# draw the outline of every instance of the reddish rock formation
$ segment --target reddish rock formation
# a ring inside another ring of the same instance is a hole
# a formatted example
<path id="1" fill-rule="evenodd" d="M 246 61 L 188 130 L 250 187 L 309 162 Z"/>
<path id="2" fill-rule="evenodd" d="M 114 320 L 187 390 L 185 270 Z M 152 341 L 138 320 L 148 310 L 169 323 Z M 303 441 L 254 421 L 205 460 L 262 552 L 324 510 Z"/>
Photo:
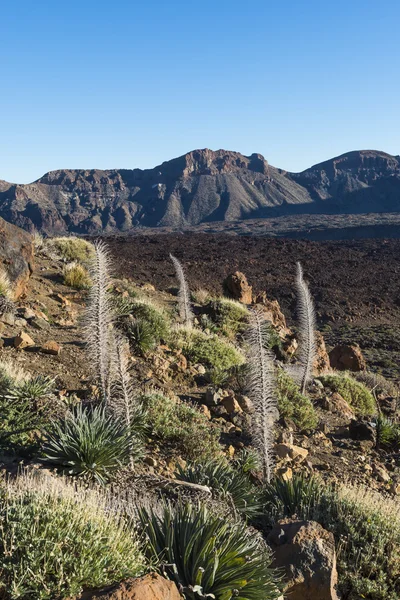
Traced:
<path id="1" fill-rule="evenodd" d="M 78 600 L 183 600 L 175 584 L 171 581 L 169 581 L 157 574 L 150 574 L 141 578 L 135 579 L 130 579 L 115 586 L 107 591 L 90 593 L 83 594 Z"/>
<path id="2" fill-rule="evenodd" d="M 332 533 L 325 530 L 319 523 L 312 521 L 295 521 L 289 519 L 278 522 L 268 536 L 268 541 L 274 552 L 273 566 L 284 569 L 286 580 L 285 595 L 292 600 L 339 600 L 336 589 L 337 581 L 336 558 L 334 537 Z"/>
<path id="3" fill-rule="evenodd" d="M 0 263 L 5 269 L 12 284 L 14 297 L 17 298 L 24 292 L 26 284 L 33 270 L 34 255 L 33 254 L 33 243 L 30 235 L 0 218 Z"/>
<path id="4" fill-rule="evenodd" d="M 237 271 L 226 278 L 224 282 L 224 288 L 227 294 L 234 299 L 244 304 L 252 304 L 252 288 L 249 284 L 245 275 L 241 272 Z"/>

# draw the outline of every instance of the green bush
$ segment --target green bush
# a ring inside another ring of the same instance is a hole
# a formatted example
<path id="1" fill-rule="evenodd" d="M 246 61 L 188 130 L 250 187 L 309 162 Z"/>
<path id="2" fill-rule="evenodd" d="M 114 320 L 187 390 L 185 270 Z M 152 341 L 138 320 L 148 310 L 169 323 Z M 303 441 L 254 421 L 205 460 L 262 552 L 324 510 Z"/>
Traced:
<path id="1" fill-rule="evenodd" d="M 52 411 L 55 407 L 55 402 L 51 395 L 54 387 L 54 382 L 51 378 L 39 375 L 33 378 L 27 373 L 14 367 L 10 364 L 2 362 L 0 366 L 0 410 L 1 414 L 0 427 L 0 448 L 8 452 L 23 454 L 30 454 L 39 448 L 42 429 L 46 424 Z"/>
<path id="2" fill-rule="evenodd" d="M 59 237 L 46 240 L 45 244 L 47 249 L 59 255 L 68 262 L 76 261 L 83 264 L 87 264 L 94 257 L 94 248 L 92 244 L 83 239 L 72 236 L 70 237 Z"/>
<path id="3" fill-rule="evenodd" d="M 81 290 L 90 288 L 92 282 L 89 274 L 85 267 L 77 262 L 75 261 L 66 265 L 63 270 L 64 284 L 75 289 Z"/>
<path id="4" fill-rule="evenodd" d="M 43 448 L 43 460 L 63 468 L 70 475 L 77 475 L 92 479 L 102 484 L 109 480 L 114 472 L 129 464 L 133 460 L 138 460 L 143 454 L 143 448 L 140 436 L 113 415 L 106 413 L 104 407 L 84 408 L 79 404 L 73 411 L 69 412 L 64 419 L 56 423 L 47 430 L 47 438 Z"/>
<path id="5" fill-rule="evenodd" d="M 186 599 L 214 598 L 221 600 L 235 598 L 243 600 L 276 600 L 279 596 L 277 571 L 271 568 L 271 555 L 263 543 L 240 522 L 234 523 L 213 514 L 203 505 L 194 506 L 189 504 L 173 509 L 166 505 L 161 515 L 142 509 L 141 514 L 141 521 L 148 538 L 147 555 L 150 560 L 159 559 L 166 565 L 165 569 L 169 577 L 182 586 Z"/>
<path id="6" fill-rule="evenodd" d="M 368 416 L 376 414 L 377 410 L 375 399 L 370 391 L 363 384 L 347 374 L 330 374 L 317 377 L 322 382 L 324 386 L 328 388 L 332 391 L 338 393 L 343 397 L 359 416 Z"/>
<path id="7" fill-rule="evenodd" d="M 376 421 L 376 428 L 377 444 L 379 447 L 390 448 L 398 448 L 400 445 L 400 424 L 394 422 L 383 415 L 379 415 Z"/>
<path id="8" fill-rule="evenodd" d="M 314 430 L 318 423 L 318 418 L 314 407 L 309 398 L 301 394 L 299 388 L 284 370 L 279 368 L 277 378 L 277 387 L 279 411 L 281 417 L 292 420 L 300 430 Z"/>
<path id="9" fill-rule="evenodd" d="M 158 394 L 150 394 L 143 396 L 142 401 L 147 418 L 148 426 L 152 436 L 162 444 L 164 451 L 169 449 L 170 452 L 180 454 L 185 459 L 192 460 L 212 458 L 219 454 L 221 450 L 219 443 L 220 429 L 209 421 L 206 416 L 201 413 L 192 405 Z"/>
<path id="10" fill-rule="evenodd" d="M 211 301 L 207 306 L 207 310 L 212 320 L 217 326 L 221 332 L 231 338 L 233 338 L 239 333 L 243 332 L 247 326 L 249 313 L 248 309 L 237 301 L 222 297 Z"/>
<path id="11" fill-rule="evenodd" d="M 189 482 L 207 486 L 220 498 L 228 501 L 232 501 L 237 511 L 243 516 L 247 518 L 253 518 L 260 514 L 262 505 L 260 499 L 260 491 L 251 482 L 248 475 L 244 472 L 233 468 L 228 462 L 220 459 L 214 459 L 204 462 L 198 462 L 188 463 L 184 468 L 178 465 L 176 475 L 178 479 Z"/>
<path id="12" fill-rule="evenodd" d="M 105 499 L 91 491 L 69 487 L 60 480 L 39 482 L 21 476 L 15 481 L 0 489 L 0 596 L 8 600 L 47 600 L 79 596 L 85 588 L 101 588 L 131 576 L 140 576 L 144 570 L 144 560 L 137 541 L 127 523 L 107 506 Z"/>
<path id="13" fill-rule="evenodd" d="M 268 500 L 265 513 L 273 515 L 273 520 L 282 518 L 290 514 L 296 514 L 298 518 L 315 520 L 334 534 L 337 552 L 339 583 L 339 591 L 349 600 L 357 600 L 364 598 L 371 600 L 397 600 L 400 596 L 400 520 L 397 502 L 365 488 L 347 488 L 343 486 L 335 489 L 317 481 L 306 480 L 295 474 L 293 480 L 288 482 L 276 480 L 268 491 Z"/>
<path id="14" fill-rule="evenodd" d="M 157 341 L 151 324 L 147 321 L 141 318 L 137 318 L 130 321 L 125 330 L 131 347 L 134 352 L 141 355 L 144 355 L 153 350 L 157 346 Z"/>
<path id="15" fill-rule="evenodd" d="M 127 336 L 133 348 L 138 352 L 143 354 L 151 350 L 162 341 L 168 340 L 170 333 L 170 320 L 167 314 L 153 305 L 146 302 L 136 301 L 129 299 L 116 299 L 114 303 L 117 320 L 118 325 Z"/>
<path id="16" fill-rule="evenodd" d="M 182 352 L 188 360 L 195 364 L 199 363 L 210 369 L 228 370 L 235 366 L 243 364 L 244 358 L 242 354 L 231 344 L 215 335 L 209 335 L 202 331 L 193 329 L 187 329 L 182 327 L 177 330 L 172 342 L 174 346 L 182 349 Z"/>

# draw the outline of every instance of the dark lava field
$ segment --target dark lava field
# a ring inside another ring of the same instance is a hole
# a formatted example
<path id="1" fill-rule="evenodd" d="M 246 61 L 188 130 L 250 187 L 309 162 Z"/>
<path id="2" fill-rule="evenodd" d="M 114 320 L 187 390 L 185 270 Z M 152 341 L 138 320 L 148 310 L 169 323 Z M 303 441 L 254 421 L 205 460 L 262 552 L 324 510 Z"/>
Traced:
<path id="1" fill-rule="evenodd" d="M 400 239 L 371 239 L 348 241 L 314 241 L 219 234 L 183 233 L 165 234 L 107 238 L 119 276 L 129 276 L 139 283 L 150 283 L 160 290 L 176 287 L 174 269 L 169 257 L 170 252 L 177 256 L 185 268 L 191 289 L 203 288 L 220 295 L 224 278 L 237 269 L 245 273 L 255 292 L 265 290 L 270 299 L 277 299 L 290 325 L 294 325 L 296 305 L 294 282 L 296 260 L 301 262 L 315 302 L 318 325 L 329 347 L 339 342 L 358 343 L 363 350 L 370 368 L 400 380 Z"/>

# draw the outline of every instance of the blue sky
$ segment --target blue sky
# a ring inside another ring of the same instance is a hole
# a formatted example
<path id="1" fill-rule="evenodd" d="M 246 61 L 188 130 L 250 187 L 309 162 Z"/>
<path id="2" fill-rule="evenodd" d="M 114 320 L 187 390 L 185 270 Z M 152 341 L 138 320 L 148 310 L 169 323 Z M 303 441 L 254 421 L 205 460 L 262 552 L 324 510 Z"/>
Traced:
<path id="1" fill-rule="evenodd" d="M 353 149 L 378 149 L 400 155 L 400 46 L 399 41 L 400 1 L 338 0 L 334 2 L 297 0 L 239 2 L 235 0 L 108 1 L 77 0 L 61 1 L 4 0 L 0 5 L 0 179 L 22 183 L 31 182 L 50 170 L 65 168 L 148 168 L 196 148 L 229 149 L 244 153 L 261 152 L 272 165 L 295 171 Z"/>

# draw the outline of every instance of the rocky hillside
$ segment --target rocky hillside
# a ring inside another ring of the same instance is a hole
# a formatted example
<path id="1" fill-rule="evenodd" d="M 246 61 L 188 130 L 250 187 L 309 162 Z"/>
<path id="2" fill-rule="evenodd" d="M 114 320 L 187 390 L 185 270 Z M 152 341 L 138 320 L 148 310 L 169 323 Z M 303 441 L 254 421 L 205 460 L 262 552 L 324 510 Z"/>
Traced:
<path id="1" fill-rule="evenodd" d="M 339 214 L 392 213 L 400 210 L 400 158 L 377 151 L 361 151 L 351 152 L 312 167 L 301 173 L 291 173 L 272 167 L 259 153 L 247 157 L 235 152 L 203 150 L 191 152 L 151 169 L 89 170 L 63 170 L 50 172 L 32 184 L 20 185 L 0 181 L 0 215 L 5 219 L 26 229 L 36 228 L 49 234 L 71 232 L 88 234 L 128 232 L 135 227 L 160 227 L 177 228 L 217 222 L 233 222 L 252 219 L 262 219 L 284 215 L 315 214 L 335 215 Z"/>

